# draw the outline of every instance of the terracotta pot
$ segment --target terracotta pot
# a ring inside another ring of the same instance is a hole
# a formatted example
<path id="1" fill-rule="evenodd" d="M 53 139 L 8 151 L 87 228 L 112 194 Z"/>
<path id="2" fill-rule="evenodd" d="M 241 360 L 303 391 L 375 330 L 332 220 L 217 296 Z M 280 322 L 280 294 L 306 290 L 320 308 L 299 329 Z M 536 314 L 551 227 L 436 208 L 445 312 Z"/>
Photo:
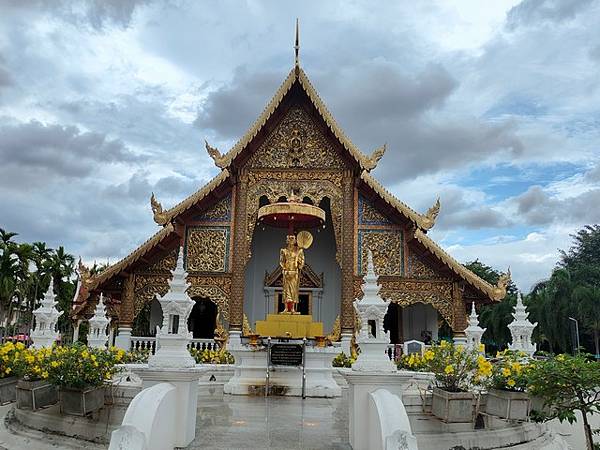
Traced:
<path id="1" fill-rule="evenodd" d="M 36 410 L 53 405 L 58 402 L 58 389 L 47 380 L 41 380 L 31 381 L 19 379 L 16 388 L 16 394 L 17 408 L 22 409 L 27 409 Z"/>
<path id="2" fill-rule="evenodd" d="M 524 392 L 509 391 L 492 389 L 487 393 L 486 410 L 487 414 L 496 416 L 504 419 L 521 420 L 525 420 L 528 418 L 531 407 L 531 401 L 528 394 Z"/>
<path id="3" fill-rule="evenodd" d="M 104 406 L 104 401 L 105 389 L 103 385 L 99 387 L 92 387 L 81 389 L 72 389 L 64 387 L 61 387 L 59 391 L 60 405 L 61 412 L 65 414 L 84 416 L 100 409 Z"/>
<path id="4" fill-rule="evenodd" d="M 472 422 L 473 418 L 473 405 L 474 397 L 471 392 L 449 392 L 436 387 L 433 389 L 432 404 L 432 413 L 441 420 L 447 423 L 465 423 Z"/>
<path id="5" fill-rule="evenodd" d="M 10 377 L 2 378 L 0 380 L 0 404 L 3 404 L 15 401 L 16 397 L 16 386 L 18 378 L 15 376 Z"/>

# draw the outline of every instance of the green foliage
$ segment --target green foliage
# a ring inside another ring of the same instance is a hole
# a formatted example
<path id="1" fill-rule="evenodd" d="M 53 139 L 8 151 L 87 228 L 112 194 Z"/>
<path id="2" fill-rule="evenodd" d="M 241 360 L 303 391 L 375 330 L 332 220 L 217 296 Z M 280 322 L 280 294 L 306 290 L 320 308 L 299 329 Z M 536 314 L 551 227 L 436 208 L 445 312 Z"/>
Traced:
<path id="1" fill-rule="evenodd" d="M 18 329 L 10 330 L 12 335 L 18 332 L 28 332 L 33 322 L 32 311 L 37 307 L 44 294 L 52 281 L 58 304 L 58 309 L 65 312 L 59 319 L 58 326 L 62 333 L 70 334 L 72 330 L 69 315 L 71 304 L 75 289 L 75 282 L 71 279 L 74 273 L 74 258 L 61 247 L 55 250 L 48 248 L 44 242 L 24 243 L 17 243 L 13 239 L 17 234 L 0 229 L 0 321 L 18 314 Z"/>
<path id="2" fill-rule="evenodd" d="M 332 364 L 333 367 L 336 367 L 351 368 L 353 363 L 355 362 L 355 358 L 350 357 L 348 356 L 343 352 L 339 354 L 333 359 Z"/>
<path id="3" fill-rule="evenodd" d="M 538 421 L 546 421 L 557 417 L 561 422 L 565 420 L 573 424 L 577 419 L 575 412 L 581 411 L 588 449 L 592 450 L 592 432 L 588 420 L 588 414 L 600 413 L 600 362 L 593 361 L 586 355 L 572 356 L 562 354 L 545 360 L 535 361 L 527 372 L 528 390 L 530 394 L 543 400 L 544 406 L 542 411 L 537 411 L 531 416 Z"/>
<path id="4" fill-rule="evenodd" d="M 132 364 L 142 364 L 147 363 L 150 355 L 150 349 L 135 349 L 127 352 L 124 357 L 123 363 Z"/>

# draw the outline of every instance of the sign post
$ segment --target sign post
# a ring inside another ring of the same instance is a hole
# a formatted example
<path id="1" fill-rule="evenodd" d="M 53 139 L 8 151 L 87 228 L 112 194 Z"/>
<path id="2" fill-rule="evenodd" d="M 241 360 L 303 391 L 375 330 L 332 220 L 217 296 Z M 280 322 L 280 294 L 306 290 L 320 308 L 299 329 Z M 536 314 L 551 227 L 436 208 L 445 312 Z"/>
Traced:
<path id="1" fill-rule="evenodd" d="M 266 376 L 265 393 L 265 397 L 267 397 L 269 393 L 270 376 L 271 356 L 271 338 L 270 335 L 267 339 L 267 361 Z"/>

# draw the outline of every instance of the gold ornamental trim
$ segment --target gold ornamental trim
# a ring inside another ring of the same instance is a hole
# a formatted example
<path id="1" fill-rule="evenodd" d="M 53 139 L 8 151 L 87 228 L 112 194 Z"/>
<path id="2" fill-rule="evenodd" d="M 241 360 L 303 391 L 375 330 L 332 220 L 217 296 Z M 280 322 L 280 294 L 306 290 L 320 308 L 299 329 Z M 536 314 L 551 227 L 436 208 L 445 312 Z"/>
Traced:
<path id="1" fill-rule="evenodd" d="M 295 214 L 309 216 L 317 218 L 324 222 L 326 215 L 324 210 L 316 206 L 305 203 L 285 202 L 277 202 L 279 203 L 269 204 L 262 207 L 258 210 L 258 219 L 259 221 L 266 216 L 280 214 Z"/>
<path id="2" fill-rule="evenodd" d="M 365 171 L 361 172 L 361 179 L 370 187 L 387 203 L 414 223 L 417 227 L 428 231 L 433 225 L 435 220 L 428 220 L 428 218 L 416 212 L 403 202 L 399 200 L 383 187 L 375 178 Z"/>
<path id="3" fill-rule="evenodd" d="M 484 293 L 493 301 L 501 301 L 506 295 L 506 291 L 507 285 L 510 280 L 510 272 L 501 276 L 497 286 L 495 286 L 484 280 L 468 269 L 451 256 L 423 232 L 419 229 L 416 229 L 413 236 L 424 246 L 436 256 L 447 266 L 458 275 L 470 284 Z"/>

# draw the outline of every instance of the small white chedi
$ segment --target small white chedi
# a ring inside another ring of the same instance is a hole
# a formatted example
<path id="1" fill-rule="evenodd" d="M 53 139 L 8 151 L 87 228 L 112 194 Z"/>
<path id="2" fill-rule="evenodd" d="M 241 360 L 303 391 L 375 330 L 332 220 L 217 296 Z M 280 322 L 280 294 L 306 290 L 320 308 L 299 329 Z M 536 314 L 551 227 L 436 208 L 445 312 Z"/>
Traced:
<path id="1" fill-rule="evenodd" d="M 357 343 L 360 348 L 360 353 L 356 361 L 352 366 L 352 370 L 357 371 L 391 372 L 396 372 L 397 369 L 386 353 L 387 347 L 390 342 L 389 333 L 384 331 L 383 320 L 389 304 L 379 296 L 380 289 L 374 269 L 372 254 L 369 250 L 367 270 L 362 288 L 364 294 L 363 298 L 354 302 L 355 309 L 360 319 L 361 327 L 357 339 Z"/>
<path id="2" fill-rule="evenodd" d="M 508 325 L 512 338 L 512 342 L 509 346 L 509 349 L 513 351 L 520 351 L 532 356 L 537 350 L 537 345 L 533 343 L 531 338 L 534 329 L 537 325 L 537 323 L 533 324 L 528 320 L 528 314 L 522 300 L 520 291 L 517 296 L 517 302 L 513 314 L 514 320 Z"/>
<path id="3" fill-rule="evenodd" d="M 89 320 L 88 346 L 94 348 L 105 348 L 108 340 L 106 330 L 110 320 L 106 316 L 106 307 L 105 307 L 103 294 L 101 292 L 100 297 L 95 309 L 94 316 Z"/>
<path id="4" fill-rule="evenodd" d="M 35 318 L 35 326 L 31 333 L 31 337 L 33 342 L 32 347 L 37 348 L 52 346 L 54 342 L 58 340 L 59 334 L 56 328 L 58 319 L 64 312 L 56 310 L 57 301 L 55 301 L 56 296 L 53 291 L 53 284 L 51 280 L 49 287 L 42 300 L 40 307 L 33 311 Z"/>
<path id="5" fill-rule="evenodd" d="M 473 301 L 471 313 L 468 319 L 468 327 L 464 331 L 467 341 L 466 347 L 471 350 L 475 349 L 478 350 L 481 343 L 482 336 L 486 330 L 480 327 L 478 317 L 475 306 L 475 304 Z"/>
<path id="6" fill-rule="evenodd" d="M 183 266 L 183 248 L 180 248 L 176 267 L 173 272 L 173 276 L 169 283 L 169 290 L 165 295 L 158 299 L 163 312 L 162 326 L 157 328 L 156 340 L 157 348 L 155 355 L 151 356 L 148 363 L 148 367 L 179 368 L 195 367 L 195 361 L 188 351 L 187 347 L 192 337 L 192 333 L 188 331 L 188 319 L 194 304 L 193 300 L 188 296 L 187 291 L 190 285 L 186 280 L 188 275 Z"/>

